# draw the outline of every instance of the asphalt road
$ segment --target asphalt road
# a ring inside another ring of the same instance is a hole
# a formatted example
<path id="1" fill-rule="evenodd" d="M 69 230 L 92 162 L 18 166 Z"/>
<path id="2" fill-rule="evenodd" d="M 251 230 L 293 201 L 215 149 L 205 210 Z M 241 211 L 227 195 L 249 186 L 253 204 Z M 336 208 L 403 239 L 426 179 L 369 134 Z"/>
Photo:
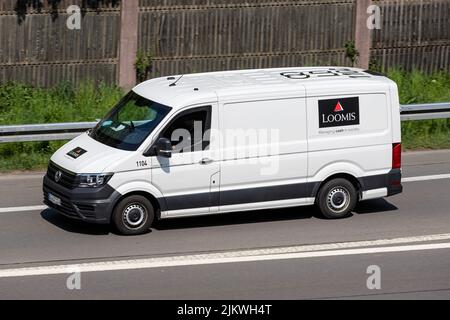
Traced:
<path id="1" fill-rule="evenodd" d="M 321 219 L 314 207 L 309 207 L 227 214 L 216 216 L 161 221 L 146 235 L 126 237 L 115 234 L 106 226 L 91 225 L 67 219 L 50 210 L 0 212 L 0 299 L 104 299 L 300 299 L 340 298 L 387 299 L 450 299 L 450 177 L 440 176 L 450 173 L 450 150 L 444 151 L 407 153 L 403 155 L 403 177 L 433 176 L 439 179 L 404 182 L 404 193 L 390 198 L 366 201 L 360 204 L 351 218 L 333 221 Z M 22 175 L 0 175 L 0 208 L 42 205 L 41 185 L 42 172 Z M 82 271 L 80 278 L 81 289 L 69 290 L 66 285 L 71 272 L 57 273 L 51 267 L 57 265 L 79 265 L 100 263 L 98 271 Z M 381 289 L 369 289 L 366 282 L 369 276 L 366 269 L 372 265 L 380 267 Z M 4 277 L 3 270 L 30 268 L 32 275 Z M 206 263 L 199 263 L 203 256 L 190 259 L 189 255 L 218 254 L 214 259 L 206 257 Z M 167 257 L 175 258 L 173 266 L 158 265 Z M 248 261 L 247 249 L 262 249 Z M 144 267 L 135 267 L 142 258 L 152 260 Z M 124 261 L 124 266 L 114 271 L 111 266 Z M 385 243 L 373 242 L 380 239 L 398 239 Z M 362 252 L 347 251 L 356 244 Z M 311 249 L 302 246 L 315 244 L 324 246 Z M 293 251 L 297 256 L 278 256 Z M 301 257 L 303 250 L 313 252 Z M 443 239 L 432 235 L 447 234 Z"/>

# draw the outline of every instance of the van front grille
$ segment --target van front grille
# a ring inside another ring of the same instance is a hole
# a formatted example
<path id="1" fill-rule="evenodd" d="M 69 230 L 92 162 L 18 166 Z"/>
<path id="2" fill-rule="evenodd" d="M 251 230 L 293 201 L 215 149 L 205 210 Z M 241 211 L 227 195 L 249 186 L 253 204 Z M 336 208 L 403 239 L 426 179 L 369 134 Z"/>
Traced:
<path id="1" fill-rule="evenodd" d="M 47 171 L 47 177 L 51 180 L 57 183 L 66 188 L 71 189 L 75 188 L 78 184 L 78 179 L 76 174 L 69 171 L 61 167 L 50 161 Z M 58 171 L 61 172 L 61 176 L 57 182 L 55 176 Z"/>

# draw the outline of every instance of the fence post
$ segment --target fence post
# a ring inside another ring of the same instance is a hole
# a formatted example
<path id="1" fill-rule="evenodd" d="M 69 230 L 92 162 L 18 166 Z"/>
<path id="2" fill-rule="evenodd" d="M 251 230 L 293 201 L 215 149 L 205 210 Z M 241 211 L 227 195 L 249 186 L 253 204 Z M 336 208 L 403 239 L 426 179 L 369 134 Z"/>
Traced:
<path id="1" fill-rule="evenodd" d="M 367 20 L 369 16 L 367 12 L 368 7 L 372 4 L 372 0 L 355 0 L 356 4 L 355 17 L 355 27 L 354 31 L 355 47 L 359 54 L 357 62 L 357 67 L 365 69 L 368 69 L 369 65 L 370 56 L 371 36 L 371 30 L 367 26 Z"/>
<path id="2" fill-rule="evenodd" d="M 136 74 L 135 65 L 137 48 L 138 36 L 139 1 L 140 0 L 128 0 L 124 1 L 121 1 L 120 22 L 119 58 L 118 69 L 118 80 L 119 86 L 125 89 L 130 89 L 136 84 Z"/>

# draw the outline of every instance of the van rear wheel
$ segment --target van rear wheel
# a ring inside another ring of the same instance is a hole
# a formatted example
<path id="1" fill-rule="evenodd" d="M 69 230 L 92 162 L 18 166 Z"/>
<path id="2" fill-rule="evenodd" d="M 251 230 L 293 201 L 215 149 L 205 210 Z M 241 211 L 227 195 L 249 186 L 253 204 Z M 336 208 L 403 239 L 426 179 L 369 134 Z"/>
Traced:
<path id="1" fill-rule="evenodd" d="M 337 219 L 347 217 L 349 216 L 355 207 L 357 202 L 357 193 L 353 184 L 349 181 L 342 178 L 337 178 L 329 181 L 322 186 L 318 193 L 316 203 L 323 216 L 329 219 Z"/>
<path id="2" fill-rule="evenodd" d="M 154 208 L 150 201 L 145 197 L 138 195 L 131 195 L 121 200 L 115 208 L 113 214 L 113 222 L 118 231 L 122 234 L 127 235 L 133 235 L 142 234 L 148 231 L 154 220 Z"/>

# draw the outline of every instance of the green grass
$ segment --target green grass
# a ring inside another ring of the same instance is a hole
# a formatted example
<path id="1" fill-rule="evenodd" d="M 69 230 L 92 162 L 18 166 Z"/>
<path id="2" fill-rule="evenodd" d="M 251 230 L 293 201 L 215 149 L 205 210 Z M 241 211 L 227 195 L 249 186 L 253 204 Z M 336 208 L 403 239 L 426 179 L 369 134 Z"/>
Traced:
<path id="1" fill-rule="evenodd" d="M 54 88 L 48 89 L 34 88 L 20 83 L 8 83 L 0 85 L 0 125 L 24 124 L 93 121 L 104 116 L 109 109 L 122 97 L 123 93 L 119 88 L 101 84 L 95 85 L 91 82 L 85 82 L 76 88 L 65 82 Z M 46 166 L 50 156 L 67 141 L 51 141 L 46 142 L 6 143 L 0 144 L 0 171 L 41 169 Z"/>
<path id="2" fill-rule="evenodd" d="M 0 86 L 0 125 L 44 123 L 88 121 L 93 121 L 101 117 L 122 97 L 123 93 L 119 88 L 105 85 L 101 83 L 97 86 L 90 82 L 86 82 L 75 88 L 67 83 L 63 83 L 56 87 L 50 89 L 34 88 L 23 84 L 15 83 L 7 83 Z"/>
<path id="3" fill-rule="evenodd" d="M 62 82 L 59 86 L 49 89 L 34 88 L 20 83 L 8 83 L 0 85 L 0 125 L 66 122 L 87 121 L 94 121 L 104 116 L 107 112 L 124 94 L 119 88 L 102 84 L 96 85 L 90 82 L 86 82 L 77 87 Z M 398 84 L 401 104 L 428 102 L 450 101 L 450 73 L 438 73 L 431 75 L 426 75 L 416 71 L 408 73 L 397 70 L 392 70 L 386 74 Z M 0 144 L 0 172 L 16 170 L 24 170 L 43 169 L 47 164 L 49 158 L 65 141 L 45 142 L 9 143 Z M 404 150 L 450 148 L 450 119 L 440 119 L 438 120 L 410 121 L 402 123 L 402 141 Z"/>
<path id="4" fill-rule="evenodd" d="M 446 102 L 450 101 L 450 73 L 436 73 L 430 76 L 416 71 L 410 73 L 406 73 L 399 70 L 391 70 L 387 75 L 397 83 L 399 90 L 400 104 L 408 104 L 434 102 Z M 436 119 L 434 120 L 426 120 L 402 122 L 402 145 L 404 150 L 431 149 L 437 149 L 450 148 L 450 119 Z"/>

